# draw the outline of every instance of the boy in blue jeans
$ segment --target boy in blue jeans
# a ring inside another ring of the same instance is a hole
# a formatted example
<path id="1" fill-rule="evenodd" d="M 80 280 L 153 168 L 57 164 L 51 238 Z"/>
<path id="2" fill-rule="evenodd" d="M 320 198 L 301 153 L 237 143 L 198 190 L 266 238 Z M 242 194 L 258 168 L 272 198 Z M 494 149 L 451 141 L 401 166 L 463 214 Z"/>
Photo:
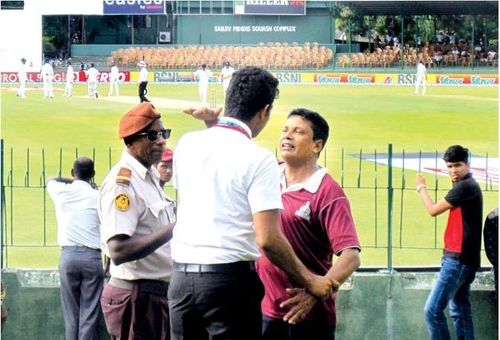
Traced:
<path id="1" fill-rule="evenodd" d="M 473 178 L 470 171 L 469 156 L 469 150 L 459 145 L 453 145 L 448 148 L 443 157 L 453 184 L 452 188 L 445 197 L 435 203 L 426 190 L 425 179 L 421 174 L 417 174 L 416 183 L 418 192 L 428 213 L 432 216 L 436 216 L 450 210 L 444 237 L 444 244 L 442 266 L 437 279 L 427 299 L 424 309 L 426 323 L 430 339 L 451 339 L 444 311 L 448 304 L 453 321 L 457 339 L 474 339 L 470 294 L 470 286 L 480 265 L 480 258 L 482 231 L 482 193 L 479 185 Z"/>

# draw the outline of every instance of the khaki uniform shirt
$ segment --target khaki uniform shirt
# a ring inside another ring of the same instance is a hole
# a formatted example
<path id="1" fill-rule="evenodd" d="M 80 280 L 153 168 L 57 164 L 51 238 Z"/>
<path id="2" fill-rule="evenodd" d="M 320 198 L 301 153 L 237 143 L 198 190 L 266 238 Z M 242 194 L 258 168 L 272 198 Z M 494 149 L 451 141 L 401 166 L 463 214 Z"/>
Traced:
<path id="1" fill-rule="evenodd" d="M 99 197 L 98 211 L 101 222 L 101 245 L 103 252 L 109 256 L 107 241 L 113 236 L 122 234 L 130 236 L 137 235 L 146 235 L 168 224 L 175 223 L 175 203 L 168 199 L 159 185 L 159 174 L 154 167 L 147 169 L 125 150 L 120 160 L 111 170 L 105 179 L 100 190 Z M 170 253 L 170 242 L 167 242 L 149 255 L 141 259 L 121 264 L 117 266 L 111 262 L 110 271 L 111 276 L 126 280 L 149 279 L 169 281 L 172 273 L 172 261 Z"/>

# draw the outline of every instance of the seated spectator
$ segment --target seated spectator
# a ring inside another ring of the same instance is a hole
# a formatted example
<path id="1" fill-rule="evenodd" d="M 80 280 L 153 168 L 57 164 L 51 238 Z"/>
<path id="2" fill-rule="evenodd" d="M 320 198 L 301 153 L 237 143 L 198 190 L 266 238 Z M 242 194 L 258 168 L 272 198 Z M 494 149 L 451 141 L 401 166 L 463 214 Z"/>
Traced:
<path id="1" fill-rule="evenodd" d="M 440 51 L 436 53 L 432 58 L 434 62 L 437 66 L 438 67 L 442 66 L 441 65 L 442 59 L 443 61 L 443 56 L 441 52 Z"/>

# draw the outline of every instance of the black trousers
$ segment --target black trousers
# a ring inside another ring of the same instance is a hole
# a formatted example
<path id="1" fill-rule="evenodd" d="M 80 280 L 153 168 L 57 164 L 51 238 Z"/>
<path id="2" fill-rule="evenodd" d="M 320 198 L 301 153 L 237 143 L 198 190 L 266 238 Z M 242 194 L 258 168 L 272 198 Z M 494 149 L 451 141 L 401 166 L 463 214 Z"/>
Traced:
<path id="1" fill-rule="evenodd" d="M 172 278 L 168 295 L 171 325 L 171 340 L 202 340 L 206 339 L 217 340 L 257 340 L 261 338 L 262 318 L 260 305 L 264 292 L 264 288 L 256 272 L 250 270 L 243 273 L 199 273 L 175 271 Z"/>
<path id="2" fill-rule="evenodd" d="M 326 324 L 319 321 L 310 321 L 306 320 L 293 325 L 291 325 L 280 319 L 276 319 L 263 316 L 263 320 L 262 331 L 263 335 L 262 340 L 335 340 L 335 326 Z"/>
<path id="3" fill-rule="evenodd" d="M 141 82 L 139 85 L 139 92 L 140 102 L 148 102 L 150 101 L 146 98 L 147 90 L 147 86 L 148 82 L 146 80 L 145 82 Z"/>

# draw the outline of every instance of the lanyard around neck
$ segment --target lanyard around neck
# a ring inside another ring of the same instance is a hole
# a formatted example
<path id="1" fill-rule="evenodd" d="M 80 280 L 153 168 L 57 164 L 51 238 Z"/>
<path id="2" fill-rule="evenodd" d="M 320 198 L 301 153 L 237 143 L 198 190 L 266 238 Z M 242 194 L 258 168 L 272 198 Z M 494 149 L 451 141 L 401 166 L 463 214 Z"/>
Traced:
<path id="1" fill-rule="evenodd" d="M 213 126 L 218 127 L 229 129 L 240 132 L 248 138 L 251 139 L 251 135 L 249 134 L 247 130 L 233 122 L 227 121 L 221 120 L 223 121 L 218 121 L 216 125 Z"/>

